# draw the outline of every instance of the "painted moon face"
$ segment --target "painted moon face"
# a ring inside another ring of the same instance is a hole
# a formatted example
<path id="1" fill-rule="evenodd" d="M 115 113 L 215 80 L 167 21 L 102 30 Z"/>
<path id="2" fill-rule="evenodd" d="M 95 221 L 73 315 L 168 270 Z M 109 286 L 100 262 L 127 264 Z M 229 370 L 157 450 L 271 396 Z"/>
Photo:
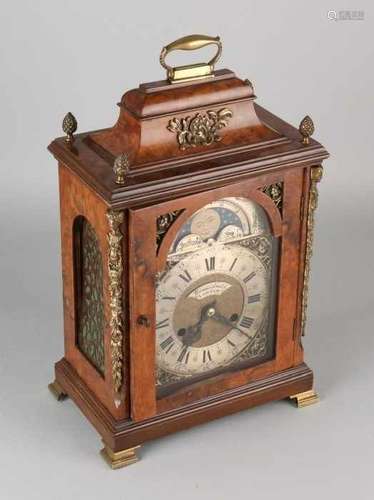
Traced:
<path id="1" fill-rule="evenodd" d="M 204 240 L 214 237 L 218 230 L 220 226 L 220 216 L 215 210 L 211 209 L 206 209 L 199 212 L 193 217 L 191 224 L 191 232 L 197 234 Z"/>

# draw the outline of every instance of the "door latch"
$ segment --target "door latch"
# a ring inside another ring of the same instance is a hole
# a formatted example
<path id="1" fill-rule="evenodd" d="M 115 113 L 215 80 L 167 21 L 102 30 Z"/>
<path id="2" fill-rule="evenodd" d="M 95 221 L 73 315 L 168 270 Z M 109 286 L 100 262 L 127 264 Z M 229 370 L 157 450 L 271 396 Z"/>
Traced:
<path id="1" fill-rule="evenodd" d="M 147 316 L 143 315 L 140 315 L 137 319 L 137 323 L 142 326 L 149 327 L 150 327 L 151 324 L 150 321 Z"/>

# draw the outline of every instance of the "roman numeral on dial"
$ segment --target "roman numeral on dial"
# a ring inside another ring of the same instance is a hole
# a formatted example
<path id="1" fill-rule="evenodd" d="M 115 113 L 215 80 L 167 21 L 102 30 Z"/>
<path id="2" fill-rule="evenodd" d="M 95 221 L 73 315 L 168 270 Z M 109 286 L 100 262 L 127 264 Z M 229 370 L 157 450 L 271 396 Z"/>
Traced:
<path id="1" fill-rule="evenodd" d="M 204 364 L 207 360 L 211 361 L 212 360 L 211 355 L 209 350 L 204 350 L 203 353 L 203 362 Z"/>
<path id="2" fill-rule="evenodd" d="M 245 316 L 243 316 L 241 320 L 240 325 L 241 327 L 249 329 L 252 325 L 254 321 L 254 318 L 249 317 Z"/>
<path id="3" fill-rule="evenodd" d="M 192 279 L 192 278 L 188 271 L 186 270 L 181 274 L 179 274 L 179 277 L 187 283 L 189 283 Z"/>
<path id="4" fill-rule="evenodd" d="M 244 283 L 246 283 L 250 281 L 256 274 L 255 272 L 252 272 L 243 279 Z"/>
<path id="5" fill-rule="evenodd" d="M 235 258 L 232 263 L 229 269 L 230 273 L 232 271 L 238 259 L 236 258 Z"/>
<path id="6" fill-rule="evenodd" d="M 206 265 L 207 271 L 211 271 L 215 269 L 215 257 L 213 256 L 208 259 L 208 258 L 205 259 L 205 263 Z"/>
<path id="7" fill-rule="evenodd" d="M 188 347 L 186 346 L 184 346 L 178 357 L 177 361 L 181 363 L 184 361 L 187 365 L 189 357 Z"/>
<path id="8" fill-rule="evenodd" d="M 156 324 L 156 329 L 160 329 L 166 327 L 170 326 L 169 325 L 169 318 L 165 318 L 165 319 L 161 321 Z"/>
<path id="9" fill-rule="evenodd" d="M 170 335 L 169 337 L 165 339 L 160 343 L 160 346 L 167 354 L 173 346 L 175 341 L 174 340 Z"/>
<path id="10" fill-rule="evenodd" d="M 255 303 L 255 302 L 259 302 L 261 298 L 261 294 L 254 294 L 256 295 L 252 295 L 248 297 L 248 304 Z"/>

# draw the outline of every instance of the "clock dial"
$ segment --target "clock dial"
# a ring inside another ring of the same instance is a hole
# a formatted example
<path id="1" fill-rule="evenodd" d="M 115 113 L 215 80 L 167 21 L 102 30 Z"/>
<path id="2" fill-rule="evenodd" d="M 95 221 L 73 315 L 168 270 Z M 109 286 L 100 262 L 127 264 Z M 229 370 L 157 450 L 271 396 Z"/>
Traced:
<path id="1" fill-rule="evenodd" d="M 263 209 L 248 200 L 233 198 L 226 198 L 210 204 L 197 212 L 180 230 L 171 247 L 166 268 L 159 278 L 156 291 L 156 348 L 158 373 L 163 374 L 162 379 L 175 382 L 186 378 L 199 376 L 222 369 L 246 358 L 245 353 L 253 351 L 268 322 L 271 296 L 271 267 L 269 257 L 272 251 L 272 237 L 269 233 L 268 221 Z"/>
<path id="2" fill-rule="evenodd" d="M 175 265 L 171 270 L 160 282 L 157 292 L 157 325 L 158 361 L 161 368 L 172 373 L 184 375 L 192 375 L 217 368 L 228 363 L 252 341 L 262 321 L 268 300 L 268 294 L 266 288 L 266 271 L 261 261 L 244 247 L 212 243 L 206 248 L 192 254 Z"/>

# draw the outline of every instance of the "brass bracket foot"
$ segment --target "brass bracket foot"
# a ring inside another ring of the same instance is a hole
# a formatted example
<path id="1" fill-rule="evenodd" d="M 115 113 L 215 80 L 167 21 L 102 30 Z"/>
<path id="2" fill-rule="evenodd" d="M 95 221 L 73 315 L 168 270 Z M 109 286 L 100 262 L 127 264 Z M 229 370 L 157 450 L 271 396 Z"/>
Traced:
<path id="1" fill-rule="evenodd" d="M 56 380 L 55 381 L 49 384 L 48 387 L 51 392 L 57 400 L 58 401 L 62 401 L 68 397 L 68 395 L 64 392 L 62 388 Z"/>
<path id="2" fill-rule="evenodd" d="M 312 389 L 307 391 L 290 396 L 289 399 L 294 401 L 295 402 L 297 407 L 300 408 L 314 404 L 320 401 L 317 393 Z"/>
<path id="3" fill-rule="evenodd" d="M 137 448 L 140 448 L 140 446 L 133 447 L 128 449 L 115 452 L 104 443 L 104 448 L 100 452 L 104 459 L 109 465 L 113 469 L 118 469 L 126 466 L 136 462 L 139 460 L 136 453 Z"/>

